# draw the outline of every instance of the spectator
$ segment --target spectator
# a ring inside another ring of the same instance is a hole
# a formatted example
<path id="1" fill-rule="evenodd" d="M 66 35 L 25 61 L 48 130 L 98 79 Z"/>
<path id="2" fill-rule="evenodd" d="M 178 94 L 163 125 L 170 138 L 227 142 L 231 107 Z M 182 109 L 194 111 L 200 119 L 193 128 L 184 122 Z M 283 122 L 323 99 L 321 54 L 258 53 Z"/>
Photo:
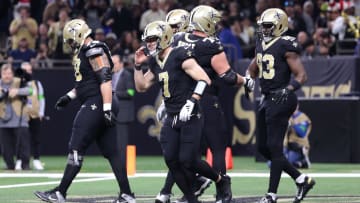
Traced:
<path id="1" fill-rule="evenodd" d="M 304 31 L 300 31 L 302 32 L 299 32 L 297 36 L 297 40 L 299 44 L 300 49 L 303 51 L 304 51 L 304 45 L 309 39 L 308 34 Z"/>
<path id="2" fill-rule="evenodd" d="M 29 48 L 29 46 L 28 42 L 26 38 L 22 38 L 18 43 L 18 48 L 14 50 L 11 50 L 8 55 L 9 56 L 8 59 L 11 63 L 12 62 L 15 60 L 14 67 L 16 69 L 20 67 L 20 63 L 19 61 L 23 62 L 24 61 L 33 63 L 35 58 L 36 58 L 36 54 L 35 50 Z"/>
<path id="3" fill-rule="evenodd" d="M 11 0 L 2 0 L 0 6 L 0 48 L 1 46 L 0 51 L 5 51 L 7 47 L 6 45 L 8 34 L 7 32 L 9 27 L 11 17 L 11 9 L 9 9 L 11 6 Z"/>
<path id="4" fill-rule="evenodd" d="M 312 17 L 313 15 L 314 7 L 313 3 L 309 0 L 308 0 L 304 3 L 303 8 L 303 12 L 302 16 L 304 20 L 306 27 L 306 32 L 310 35 L 312 35 L 314 32 L 315 31 L 314 20 Z"/>
<path id="5" fill-rule="evenodd" d="M 98 41 L 104 42 L 105 40 L 105 34 L 103 28 L 97 28 L 95 32 L 95 34 L 94 39 Z"/>
<path id="6" fill-rule="evenodd" d="M 111 32 L 111 33 L 106 34 L 105 38 L 105 42 L 108 46 L 110 51 L 112 52 L 110 53 L 122 55 L 122 52 L 120 43 L 118 42 L 116 34 Z"/>
<path id="7" fill-rule="evenodd" d="M 342 40 L 345 38 L 354 38 L 354 31 L 350 30 L 350 24 L 354 25 L 356 28 L 357 22 L 357 20 L 354 15 L 355 13 L 355 9 L 354 4 L 351 4 L 346 7 L 345 6 L 343 15 L 340 15 L 340 13 L 332 23 L 332 25 L 331 30 L 333 35 L 337 36 L 337 39 Z"/>
<path id="8" fill-rule="evenodd" d="M 322 28 L 326 28 L 328 25 L 328 2 L 325 2 L 321 4 L 320 8 L 320 12 L 318 17 L 317 18 L 315 23 L 316 27 L 317 28 L 321 27 Z"/>
<path id="9" fill-rule="evenodd" d="M 264 10 L 265 11 L 268 7 L 269 9 L 268 0 L 257 0 L 255 6 L 255 15 L 256 17 L 255 21 L 257 21 L 259 17 L 260 17 Z"/>
<path id="10" fill-rule="evenodd" d="M 98 28 L 101 28 L 102 25 L 101 24 L 102 17 L 106 10 L 107 6 L 105 6 L 105 10 L 102 9 L 102 7 L 100 7 L 100 3 L 103 3 L 104 1 L 101 2 L 97 0 L 88 0 L 85 5 L 82 15 L 85 19 L 91 29 L 94 30 Z"/>
<path id="11" fill-rule="evenodd" d="M 124 31 L 130 31 L 133 29 L 132 20 L 132 15 L 130 11 L 124 6 L 123 0 L 114 0 L 113 5 L 104 15 L 104 19 L 103 23 L 107 26 L 111 28 L 111 31 L 115 33 L 117 37 L 120 37 Z"/>
<path id="12" fill-rule="evenodd" d="M 246 58 L 253 58 L 255 53 L 255 29 L 251 22 L 249 18 L 245 16 L 241 21 L 241 30 L 242 30 L 239 36 L 241 40 L 240 45 L 243 51 L 243 57 Z"/>
<path id="13" fill-rule="evenodd" d="M 28 42 L 31 49 L 35 49 L 35 45 L 38 28 L 38 26 L 35 20 L 34 19 L 30 17 L 29 8 L 30 7 L 22 6 L 18 9 L 20 17 L 21 18 L 16 18 L 11 22 L 9 30 L 12 40 L 12 49 L 14 50 L 18 48 L 19 41 L 24 38 L 26 38 L 27 42 Z"/>
<path id="14" fill-rule="evenodd" d="M 142 14 L 139 27 L 140 31 L 144 31 L 144 29 L 146 26 L 148 24 L 154 21 L 161 20 L 165 20 L 166 15 L 164 11 L 160 10 L 158 6 L 158 1 L 156 0 L 149 0 L 149 9 Z"/>
<path id="15" fill-rule="evenodd" d="M 36 42 L 36 49 L 38 50 L 40 46 L 41 43 L 46 43 L 47 45 L 48 41 L 48 27 L 47 25 L 42 23 L 39 27 L 39 31 L 38 36 Z"/>
<path id="16" fill-rule="evenodd" d="M 36 63 L 35 68 L 52 68 L 52 64 L 49 58 L 48 57 L 48 48 L 47 43 L 43 42 L 41 43 L 40 43 L 38 51 L 36 58 Z"/>
<path id="17" fill-rule="evenodd" d="M 120 45 L 121 43 L 121 48 L 123 53 L 122 55 L 126 57 L 131 54 L 135 52 L 136 48 L 135 51 L 132 46 L 132 43 L 134 39 L 131 32 L 127 31 L 125 32 L 124 32 L 121 38 Z"/>
<path id="18" fill-rule="evenodd" d="M 21 63 L 21 68 L 23 71 L 23 77 L 25 78 L 31 89 L 31 95 L 28 96 L 27 108 L 29 115 L 29 129 L 31 140 L 31 149 L 33 157 L 33 168 L 36 170 L 42 170 L 44 169 L 43 165 L 40 161 L 40 135 L 41 123 L 44 118 L 45 112 L 45 105 L 44 90 L 41 82 L 33 78 L 33 72 L 31 64 L 27 62 Z"/>
<path id="19" fill-rule="evenodd" d="M 328 29 L 318 28 L 314 34 L 314 43 L 315 47 L 314 54 L 316 56 L 330 56 L 335 54 L 334 46 L 335 40 L 335 38 L 329 33 Z"/>
<path id="20" fill-rule="evenodd" d="M 68 59 L 70 58 L 71 48 L 63 43 L 62 37 L 63 29 L 65 25 L 69 20 L 69 18 L 68 13 L 66 8 L 62 8 L 59 12 L 59 21 L 56 22 L 51 25 L 49 31 L 48 30 L 49 44 L 49 54 L 51 58 L 58 59 Z"/>
<path id="21" fill-rule="evenodd" d="M 311 164 L 309 158 L 310 143 L 309 142 L 309 135 L 311 131 L 311 121 L 307 115 L 299 110 L 299 104 L 297 108 L 291 117 L 289 121 L 289 128 L 284 143 L 285 150 L 285 155 L 291 164 L 298 168 L 310 168 Z"/>
<path id="22" fill-rule="evenodd" d="M 237 61 L 243 57 L 242 54 L 242 50 L 238 41 L 234 34 L 231 32 L 230 28 L 231 24 L 232 26 L 235 22 L 234 18 L 230 19 L 230 23 L 225 21 L 221 21 L 221 25 L 219 25 L 221 28 L 221 30 L 219 34 L 219 38 L 222 44 L 230 45 L 230 47 L 224 47 L 224 50 L 230 61 L 231 65 L 235 65 L 232 63 L 237 63 Z"/>
<path id="23" fill-rule="evenodd" d="M 301 13 L 296 12 L 294 6 L 295 5 L 293 1 L 292 0 L 288 0 L 284 2 L 285 11 L 288 16 L 288 30 L 286 33 L 286 35 L 296 37 L 299 32 L 302 31 L 306 31 L 306 26 L 303 18 Z"/>
<path id="24" fill-rule="evenodd" d="M 62 8 L 65 8 L 69 14 L 71 10 L 70 9 L 66 1 L 62 0 L 55 0 L 52 2 L 47 4 L 43 13 L 43 23 L 44 23 L 50 26 L 53 22 L 58 21 L 59 13 Z"/>
<path id="25" fill-rule="evenodd" d="M 0 110 L 0 126 L 1 146 L 2 154 L 8 170 L 15 170 L 14 156 L 18 154 L 20 158 L 15 165 L 17 165 L 16 169 L 19 170 L 23 169 L 27 170 L 29 169 L 30 149 L 30 137 L 28 129 L 28 117 L 23 98 L 31 94 L 29 86 L 21 87 L 21 79 L 14 77 L 14 72 L 10 64 L 4 64 L 1 68 L 0 91 Z"/>

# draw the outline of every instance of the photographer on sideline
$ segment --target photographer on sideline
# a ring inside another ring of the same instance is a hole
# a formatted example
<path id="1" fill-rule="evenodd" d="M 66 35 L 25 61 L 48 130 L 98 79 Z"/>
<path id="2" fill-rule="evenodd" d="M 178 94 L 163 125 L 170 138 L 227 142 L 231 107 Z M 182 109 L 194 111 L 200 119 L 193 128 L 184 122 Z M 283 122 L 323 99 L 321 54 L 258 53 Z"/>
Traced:
<path id="1" fill-rule="evenodd" d="M 29 86 L 20 87 L 21 81 L 19 78 L 15 77 L 11 64 L 4 64 L 1 68 L 0 91 L 0 133 L 2 154 L 6 165 L 6 169 L 13 170 L 15 169 L 14 157 L 17 152 L 22 162 L 21 169 L 29 169 L 30 145 L 30 137 L 28 129 L 28 116 L 23 98 L 31 94 Z"/>

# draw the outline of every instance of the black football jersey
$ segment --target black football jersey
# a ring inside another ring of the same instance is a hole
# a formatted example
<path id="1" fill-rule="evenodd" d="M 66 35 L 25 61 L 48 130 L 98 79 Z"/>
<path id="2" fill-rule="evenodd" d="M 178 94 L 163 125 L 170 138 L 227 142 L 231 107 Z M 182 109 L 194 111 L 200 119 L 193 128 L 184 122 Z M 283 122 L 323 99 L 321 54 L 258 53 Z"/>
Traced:
<path id="1" fill-rule="evenodd" d="M 177 47 L 172 50 L 166 58 L 162 61 L 159 60 L 158 57 L 152 57 L 149 62 L 149 66 L 151 71 L 155 76 L 155 80 L 160 84 L 167 112 L 171 114 L 178 114 L 182 107 L 191 96 L 196 85 L 196 81 L 191 78 L 182 68 L 183 61 L 189 58 L 193 58 L 193 51 L 184 47 Z"/>
<path id="2" fill-rule="evenodd" d="M 93 41 L 87 46 L 83 45 L 78 54 L 73 57 L 73 63 L 75 74 L 75 86 L 77 97 L 81 103 L 85 101 L 88 97 L 91 97 L 97 95 L 101 95 L 100 88 L 100 83 L 97 78 L 96 74 L 93 69 L 90 63 L 89 59 L 86 55 L 86 53 L 89 49 L 97 47 L 101 47 L 104 51 L 104 53 L 108 56 L 111 69 L 113 65 L 111 58 L 111 54 L 108 48 L 104 43 L 97 41 Z"/>
<path id="3" fill-rule="evenodd" d="M 213 69 L 211 65 L 211 58 L 215 55 L 220 53 L 224 50 L 222 45 L 219 39 L 215 38 L 206 37 L 202 37 L 194 35 L 195 34 L 181 32 L 174 35 L 173 42 L 173 47 L 181 46 L 194 49 L 195 58 L 198 63 L 205 71 L 211 80 L 212 81 L 212 85 L 206 88 L 206 92 L 216 94 L 218 93 L 218 80 L 219 78 L 217 73 Z"/>
<path id="4" fill-rule="evenodd" d="M 259 75 L 261 92 L 264 94 L 267 94 L 271 91 L 279 89 L 284 88 L 288 85 L 291 78 L 291 71 L 285 57 L 285 52 L 295 52 L 300 54 L 300 49 L 298 43 L 294 37 L 287 36 L 283 36 L 274 39 L 267 44 L 263 41 L 259 40 L 256 44 L 256 62 L 259 69 Z"/>

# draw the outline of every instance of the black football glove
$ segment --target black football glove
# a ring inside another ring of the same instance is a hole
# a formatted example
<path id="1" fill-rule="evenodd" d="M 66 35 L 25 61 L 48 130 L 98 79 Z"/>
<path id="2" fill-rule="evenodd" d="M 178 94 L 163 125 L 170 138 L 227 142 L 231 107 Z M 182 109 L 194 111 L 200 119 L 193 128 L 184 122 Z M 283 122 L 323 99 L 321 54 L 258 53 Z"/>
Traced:
<path id="1" fill-rule="evenodd" d="M 272 96 L 272 101 L 273 101 L 277 104 L 284 104 L 287 100 L 289 95 L 292 91 L 287 88 L 282 88 L 284 89 L 281 89 L 271 92 Z"/>
<path id="2" fill-rule="evenodd" d="M 71 98 L 67 95 L 63 95 L 65 96 L 60 97 L 57 101 L 55 105 L 55 109 L 58 110 L 62 110 L 67 104 L 71 102 Z"/>
<path id="3" fill-rule="evenodd" d="M 115 117 L 111 110 L 108 110 L 104 111 L 104 117 L 106 126 L 111 127 L 115 125 Z"/>

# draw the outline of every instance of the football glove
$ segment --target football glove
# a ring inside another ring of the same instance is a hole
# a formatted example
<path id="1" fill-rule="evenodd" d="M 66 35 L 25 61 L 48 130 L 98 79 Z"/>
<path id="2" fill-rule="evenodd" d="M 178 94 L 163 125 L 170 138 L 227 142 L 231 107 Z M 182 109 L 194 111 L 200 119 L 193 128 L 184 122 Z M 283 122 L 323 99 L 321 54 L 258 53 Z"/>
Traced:
<path id="1" fill-rule="evenodd" d="M 185 122 L 189 120 L 190 120 L 191 116 L 192 116 L 192 112 L 194 108 L 195 104 L 195 99 L 191 98 L 190 100 L 189 98 L 181 109 L 179 116 L 179 120 Z"/>
<path id="2" fill-rule="evenodd" d="M 60 97 L 57 101 L 55 105 L 55 109 L 57 110 L 61 110 L 65 107 L 66 107 L 67 104 L 71 102 L 71 98 L 67 95 L 63 95 L 65 96 Z"/>
<path id="3" fill-rule="evenodd" d="M 163 121 L 166 117 L 167 116 L 166 114 L 166 110 L 164 101 L 163 100 L 157 110 L 156 114 L 156 118 L 158 122 L 159 122 Z"/>
<path id="4" fill-rule="evenodd" d="M 114 115 L 111 110 L 108 110 L 104 111 L 104 117 L 106 126 L 111 127 L 115 125 L 115 120 L 116 120 Z"/>
<path id="5" fill-rule="evenodd" d="M 247 77 L 244 77 L 245 82 L 244 86 L 245 90 L 245 94 L 246 98 L 250 99 L 249 98 L 249 93 L 254 91 L 255 85 L 255 80 L 254 80 L 249 76 L 245 76 Z"/>
<path id="6" fill-rule="evenodd" d="M 282 88 L 284 89 L 281 89 L 271 92 L 272 96 L 272 101 L 273 101 L 277 104 L 283 104 L 287 101 L 288 97 L 288 96 L 291 92 L 292 91 L 287 88 Z"/>

